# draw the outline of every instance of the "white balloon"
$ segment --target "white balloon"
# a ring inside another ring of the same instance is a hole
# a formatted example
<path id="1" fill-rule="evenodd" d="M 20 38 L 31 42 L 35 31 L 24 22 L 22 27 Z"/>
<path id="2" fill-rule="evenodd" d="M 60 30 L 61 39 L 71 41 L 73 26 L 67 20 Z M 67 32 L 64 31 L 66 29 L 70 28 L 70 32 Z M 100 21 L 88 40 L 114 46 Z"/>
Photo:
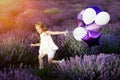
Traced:
<path id="1" fill-rule="evenodd" d="M 96 15 L 96 11 L 95 10 L 91 8 L 89 8 L 85 9 L 85 11 L 83 13 L 83 20 L 85 24 L 89 24 L 93 22 L 95 19 Z"/>
<path id="2" fill-rule="evenodd" d="M 102 12 L 98 13 L 98 14 L 95 19 L 95 23 L 99 25 L 105 25 L 109 22 L 110 18 L 110 15 L 106 12 Z"/>
<path id="3" fill-rule="evenodd" d="M 74 29 L 73 34 L 74 38 L 79 41 L 82 41 L 82 38 L 86 36 L 87 34 L 87 30 L 86 30 L 82 27 L 78 27 Z"/>

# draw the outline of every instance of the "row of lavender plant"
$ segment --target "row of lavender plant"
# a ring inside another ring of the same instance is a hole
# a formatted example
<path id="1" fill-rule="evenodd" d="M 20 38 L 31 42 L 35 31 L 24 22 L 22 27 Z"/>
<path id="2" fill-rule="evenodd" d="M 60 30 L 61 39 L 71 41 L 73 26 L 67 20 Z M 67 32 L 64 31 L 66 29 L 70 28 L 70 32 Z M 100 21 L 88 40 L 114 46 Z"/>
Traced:
<path id="1" fill-rule="evenodd" d="M 119 73 L 120 67 L 120 57 L 119 55 L 109 54 L 102 54 L 102 53 L 99 55 L 89 55 L 79 56 L 71 57 L 69 61 L 68 59 L 67 61 L 60 64 L 57 68 L 60 78 L 59 80 L 64 80 L 62 79 L 67 80 L 119 80 L 120 78 L 120 71 Z"/>
<path id="2" fill-rule="evenodd" d="M 37 41 L 37 37 L 36 37 L 37 35 L 33 33 L 32 32 L 32 35 L 30 31 L 25 31 L 13 30 L 11 31 L 10 31 L 4 34 L 0 35 L 0 43 L 1 41 L 0 48 L 0 58 L 1 56 L 0 61 L 1 64 L 0 65 L 3 65 L 7 62 L 13 64 L 11 63 L 15 64 L 14 63 L 22 62 L 25 63 L 23 62 L 27 63 L 32 62 L 34 63 L 37 57 L 36 54 L 38 53 L 35 53 L 35 48 L 31 48 L 30 45 L 30 43 L 36 42 Z M 33 59 L 32 61 L 30 60 L 32 57 Z"/>
<path id="3" fill-rule="evenodd" d="M 31 69 L 26 69 L 28 68 L 24 69 L 16 69 L 8 68 L 10 69 L 6 68 L 8 69 L 4 68 L 1 72 L 0 70 L 0 80 L 43 80 L 41 78 L 34 75 L 30 70 Z"/>

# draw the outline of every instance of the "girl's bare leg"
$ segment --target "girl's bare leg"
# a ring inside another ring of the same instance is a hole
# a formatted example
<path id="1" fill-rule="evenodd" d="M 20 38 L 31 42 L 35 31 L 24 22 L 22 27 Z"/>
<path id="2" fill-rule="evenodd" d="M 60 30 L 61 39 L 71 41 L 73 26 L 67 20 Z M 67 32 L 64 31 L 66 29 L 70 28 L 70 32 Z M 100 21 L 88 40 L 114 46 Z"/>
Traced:
<path id="1" fill-rule="evenodd" d="M 47 55 L 46 54 L 42 54 L 44 53 L 38 55 L 39 63 L 39 69 L 42 69 L 44 67 L 43 64 L 43 57 Z"/>
<path id="2" fill-rule="evenodd" d="M 52 58 L 48 58 L 48 63 L 53 63 L 54 64 L 59 63 L 63 61 L 65 60 L 59 61 L 61 60 L 53 60 Z"/>

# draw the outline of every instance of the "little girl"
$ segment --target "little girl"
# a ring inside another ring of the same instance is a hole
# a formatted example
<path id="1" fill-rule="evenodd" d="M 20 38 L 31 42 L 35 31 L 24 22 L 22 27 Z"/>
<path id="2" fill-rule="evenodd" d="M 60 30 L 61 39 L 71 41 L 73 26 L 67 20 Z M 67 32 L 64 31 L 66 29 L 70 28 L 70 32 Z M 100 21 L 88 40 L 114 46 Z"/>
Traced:
<path id="1" fill-rule="evenodd" d="M 57 63 L 61 61 L 59 61 L 53 60 L 55 53 L 58 48 L 58 47 L 54 42 L 51 36 L 52 35 L 58 35 L 62 34 L 66 35 L 67 32 L 63 31 L 48 31 L 48 30 L 45 25 L 44 23 L 40 22 L 39 22 L 35 24 L 35 27 L 38 33 L 39 33 L 40 41 L 40 42 L 35 44 L 31 44 L 31 46 L 40 46 L 39 49 L 39 53 L 38 57 L 39 61 L 39 67 L 40 69 L 43 68 L 43 56 L 44 58 L 47 54 L 48 58 L 48 62 L 51 63 Z"/>

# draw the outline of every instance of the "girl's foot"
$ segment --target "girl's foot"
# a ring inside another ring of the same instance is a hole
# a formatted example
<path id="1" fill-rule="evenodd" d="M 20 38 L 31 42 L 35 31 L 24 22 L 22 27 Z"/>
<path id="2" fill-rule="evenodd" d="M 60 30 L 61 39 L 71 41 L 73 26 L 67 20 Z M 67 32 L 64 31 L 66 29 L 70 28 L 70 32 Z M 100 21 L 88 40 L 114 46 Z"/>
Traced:
<path id="1" fill-rule="evenodd" d="M 61 60 L 59 60 L 59 62 L 60 64 L 66 60 L 63 59 Z"/>

